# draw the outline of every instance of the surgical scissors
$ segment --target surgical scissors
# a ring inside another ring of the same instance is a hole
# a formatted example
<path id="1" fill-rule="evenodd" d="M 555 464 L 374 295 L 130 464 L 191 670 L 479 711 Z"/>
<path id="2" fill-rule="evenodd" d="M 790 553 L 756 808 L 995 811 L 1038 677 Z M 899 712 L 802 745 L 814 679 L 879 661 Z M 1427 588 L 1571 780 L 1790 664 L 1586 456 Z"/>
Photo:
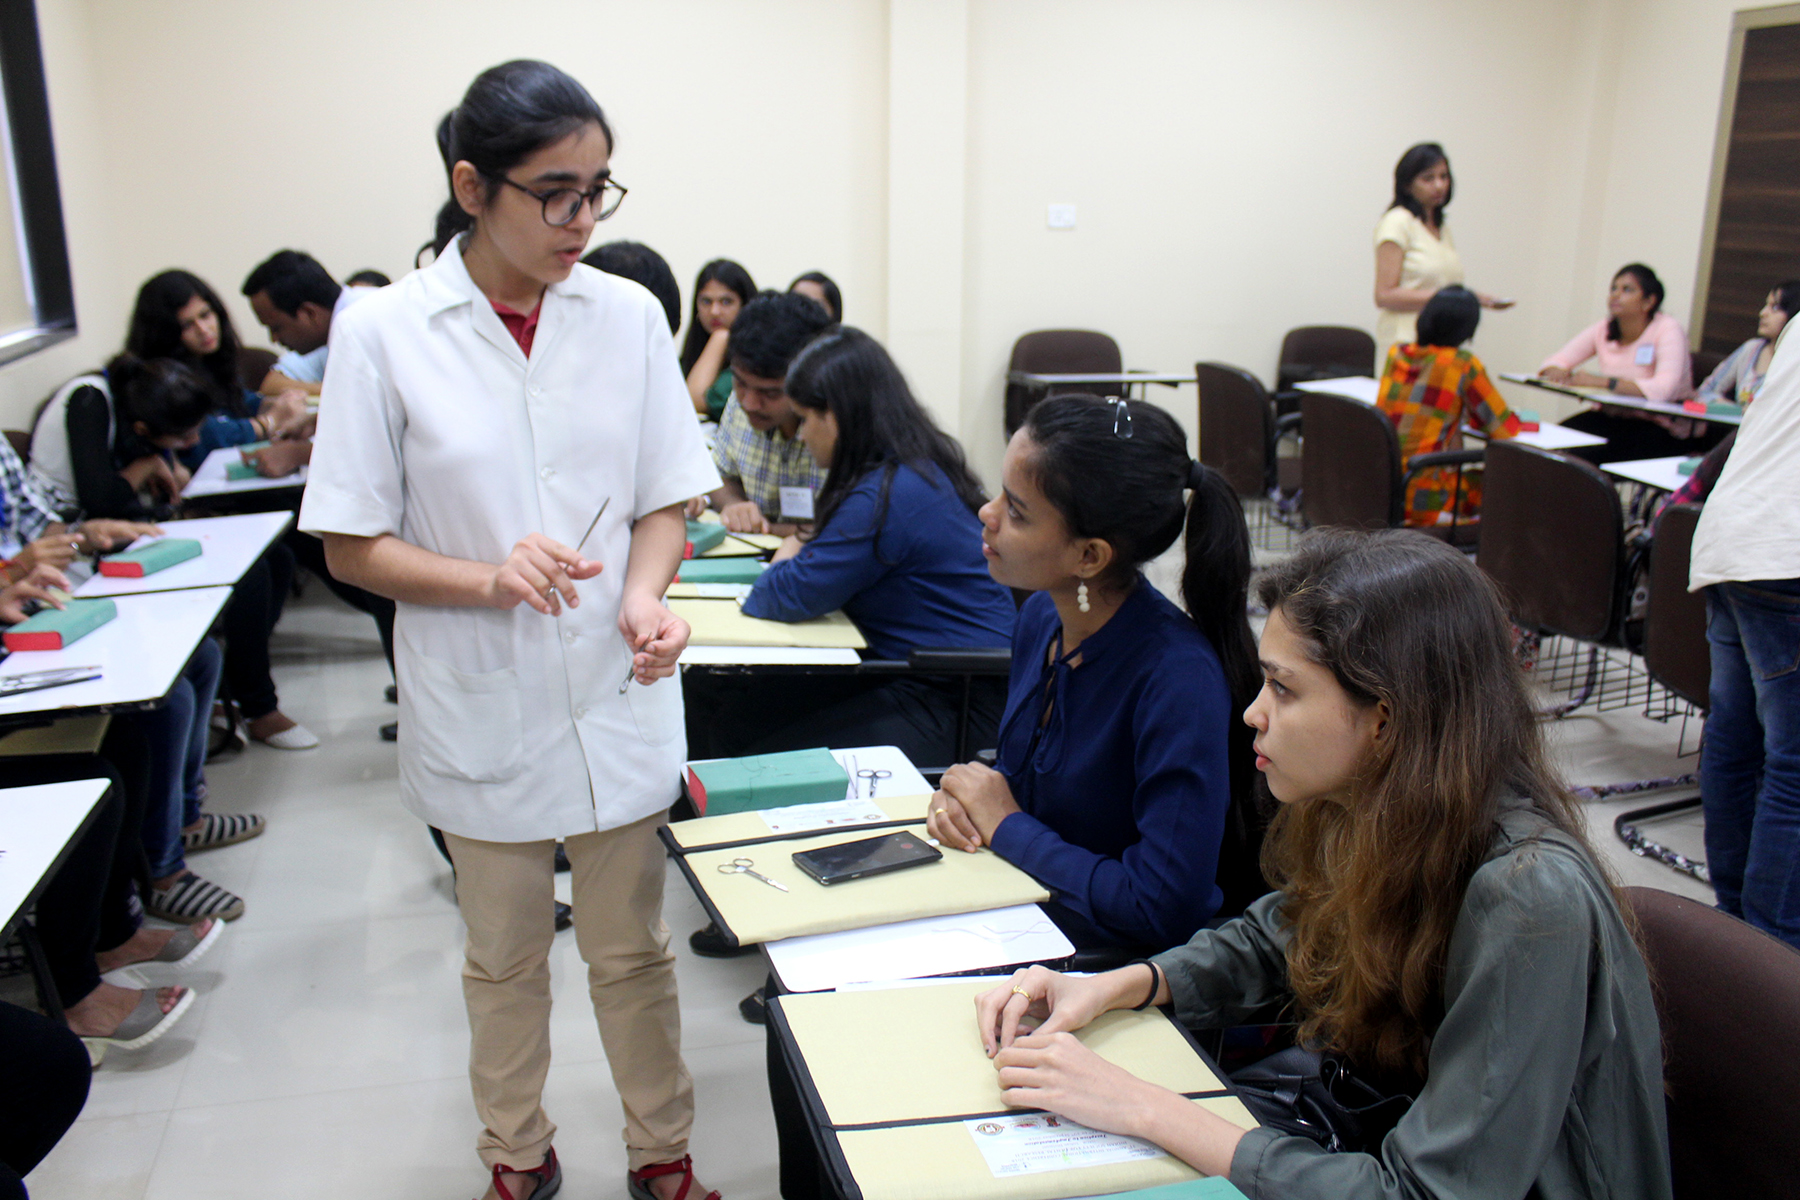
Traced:
<path id="1" fill-rule="evenodd" d="M 789 891 L 787 886 L 754 870 L 754 861 L 746 857 L 739 857 L 727 862 L 720 862 L 715 869 L 722 874 L 746 874 L 764 883 L 785 893 Z"/>

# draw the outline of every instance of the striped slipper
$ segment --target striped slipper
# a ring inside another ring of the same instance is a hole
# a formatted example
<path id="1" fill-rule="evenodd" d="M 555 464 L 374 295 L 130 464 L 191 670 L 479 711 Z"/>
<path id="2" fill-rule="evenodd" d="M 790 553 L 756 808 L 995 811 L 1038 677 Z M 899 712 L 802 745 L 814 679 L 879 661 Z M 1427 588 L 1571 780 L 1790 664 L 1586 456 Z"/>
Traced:
<path id="1" fill-rule="evenodd" d="M 147 910 L 153 916 L 180 924 L 193 924 L 206 917 L 215 917 L 225 921 L 233 920 L 242 915 L 245 908 L 243 899 L 189 871 L 184 873 L 166 888 L 153 887 Z"/>
<path id="2" fill-rule="evenodd" d="M 200 827 L 193 830 L 184 830 L 181 835 L 183 851 L 190 852 L 226 846 L 261 835 L 266 829 L 265 818 L 255 814 L 226 814 L 204 813 Z"/>

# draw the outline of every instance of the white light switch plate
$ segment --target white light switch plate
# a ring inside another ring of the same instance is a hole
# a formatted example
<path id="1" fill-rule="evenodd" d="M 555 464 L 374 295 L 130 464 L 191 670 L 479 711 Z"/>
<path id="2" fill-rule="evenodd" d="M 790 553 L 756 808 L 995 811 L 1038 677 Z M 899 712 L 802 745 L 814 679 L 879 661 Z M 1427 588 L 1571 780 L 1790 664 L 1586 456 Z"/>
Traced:
<path id="1" fill-rule="evenodd" d="M 1076 204 L 1048 204 L 1047 217 L 1048 228 L 1055 230 L 1064 230 L 1076 228 Z"/>

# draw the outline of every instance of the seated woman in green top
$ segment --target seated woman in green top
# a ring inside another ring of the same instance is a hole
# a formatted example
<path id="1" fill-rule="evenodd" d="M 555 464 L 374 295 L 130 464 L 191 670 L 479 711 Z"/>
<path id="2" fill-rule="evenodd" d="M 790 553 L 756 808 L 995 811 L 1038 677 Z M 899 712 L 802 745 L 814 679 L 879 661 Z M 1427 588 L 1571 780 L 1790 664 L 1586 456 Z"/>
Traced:
<path id="1" fill-rule="evenodd" d="M 979 1026 L 1009 1103 L 1046 1109 L 1095 1128 L 1145 1138 L 1207 1174 L 1224 1175 L 1251 1200 L 1353 1200 L 1360 1197 L 1569 1198 L 1671 1196 L 1659 1026 L 1645 965 L 1568 791 L 1551 773 L 1496 590 L 1462 553 L 1417 531 L 1316 534 L 1257 586 L 1270 615 L 1259 646 L 1265 686 L 1244 716 L 1256 733 L 1256 763 L 1280 808 L 1267 833 L 1262 864 L 1276 890 L 1235 919 L 1147 962 L 1084 978 L 1032 967 L 977 999 Z M 1224 1028 L 1283 1002 L 1297 1015 L 1300 1045 L 1338 1060 L 1382 1092 L 1417 1096 L 1389 1132 L 1358 1152 L 1328 1152 L 1318 1141 L 1266 1125 L 1248 1131 L 1102 1060 L 1069 1034 L 1107 1010 L 1170 1002 L 1186 1026 Z"/>
<path id="2" fill-rule="evenodd" d="M 706 263 L 695 280 L 691 315 L 679 362 L 697 413 L 710 420 L 717 421 L 732 393 L 732 376 L 726 365 L 730 328 L 743 306 L 758 293 L 749 271 L 734 261 L 720 258 Z"/>

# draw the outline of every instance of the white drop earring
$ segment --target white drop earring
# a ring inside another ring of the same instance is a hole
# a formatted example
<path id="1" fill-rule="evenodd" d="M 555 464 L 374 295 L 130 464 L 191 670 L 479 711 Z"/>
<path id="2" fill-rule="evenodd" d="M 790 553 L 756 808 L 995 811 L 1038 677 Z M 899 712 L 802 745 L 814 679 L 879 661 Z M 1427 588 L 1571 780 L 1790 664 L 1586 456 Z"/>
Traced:
<path id="1" fill-rule="evenodd" d="M 1081 613 L 1088 613 L 1090 610 L 1090 605 L 1087 586 L 1085 582 L 1081 582 L 1078 586 L 1077 596 L 1078 608 Z"/>

